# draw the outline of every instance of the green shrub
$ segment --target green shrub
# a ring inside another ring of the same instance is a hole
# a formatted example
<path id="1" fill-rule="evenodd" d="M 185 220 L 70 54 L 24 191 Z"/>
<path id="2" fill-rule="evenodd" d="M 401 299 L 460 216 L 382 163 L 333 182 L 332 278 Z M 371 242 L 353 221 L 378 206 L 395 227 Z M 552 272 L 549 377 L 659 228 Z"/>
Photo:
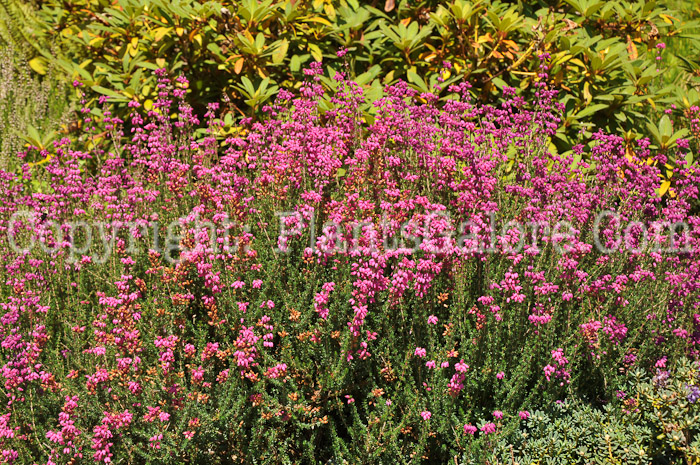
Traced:
<path id="1" fill-rule="evenodd" d="M 9 49 L 13 49 L 26 58 L 30 58 L 40 52 L 47 42 L 43 40 L 36 40 L 43 37 L 43 28 L 35 10 L 36 4 L 30 1 L 25 2 L 21 2 L 14 0 L 0 0 L 0 46 Z"/>
<path id="2" fill-rule="evenodd" d="M 505 86 L 520 88 L 531 97 L 539 69 L 539 54 L 551 53 L 551 81 L 561 90 L 560 99 L 566 110 L 566 119 L 553 141 L 561 152 L 571 148 L 579 131 L 593 126 L 609 131 L 627 131 L 629 141 L 657 117 L 648 118 L 674 101 L 683 109 L 699 103 L 697 93 L 685 95 L 688 88 L 698 84 L 691 72 L 674 72 L 673 82 L 664 81 L 669 52 L 656 47 L 670 40 L 698 41 L 691 33 L 694 25 L 656 1 L 543 0 L 513 4 L 505 2 L 456 0 L 452 2 L 389 0 L 375 8 L 355 0 L 209 1 L 77 0 L 67 4 L 57 0 L 44 0 L 40 12 L 48 42 L 60 45 L 61 53 L 55 58 L 48 50 L 31 62 L 38 71 L 55 62 L 98 92 L 122 101 L 136 99 L 150 104 L 156 90 L 151 70 L 160 67 L 186 74 L 192 85 L 189 101 L 199 111 L 223 93 L 231 96 L 231 116 L 257 115 L 279 88 L 301 86 L 302 68 L 312 61 L 334 58 L 338 49 L 347 48 L 346 67 L 332 60 L 328 69 L 345 70 L 375 98 L 383 85 L 407 78 L 413 87 L 425 93 L 463 77 L 473 85 L 473 93 L 485 101 L 494 101 Z M 375 109 L 368 105 L 361 110 L 371 120 Z M 454 64 L 451 71 L 443 72 L 443 60 Z M 325 79 L 326 88 L 332 88 L 333 80 Z"/>
<path id="3" fill-rule="evenodd" d="M 649 376 L 646 371 L 636 368 L 629 373 L 628 388 L 618 392 L 617 400 L 598 408 L 573 400 L 555 403 L 548 412 L 537 411 L 494 442 L 490 463 L 527 464 L 647 464 L 651 463 L 696 464 L 700 459 L 700 379 L 697 363 L 683 358 L 669 371 L 658 369 L 655 377 Z"/>
<path id="4" fill-rule="evenodd" d="M 566 401 L 555 404 L 549 413 L 535 411 L 526 422 L 513 433 L 499 440 L 494 449 L 494 463 L 570 465 L 577 464 L 649 464 L 654 455 L 648 448 L 653 435 L 649 428 L 624 420 L 620 412 L 609 404 L 600 409 L 574 401 Z"/>
<path id="5" fill-rule="evenodd" d="M 698 463 L 700 456 L 700 377 L 698 362 L 692 363 L 686 359 L 680 359 L 677 366 L 669 370 L 657 369 L 656 376 L 649 380 L 641 370 L 636 370 L 631 374 L 635 378 L 625 396 L 627 409 L 631 410 L 634 420 L 643 424 L 651 430 L 657 442 L 657 449 L 662 450 L 671 457 L 678 459 L 678 463 Z"/>

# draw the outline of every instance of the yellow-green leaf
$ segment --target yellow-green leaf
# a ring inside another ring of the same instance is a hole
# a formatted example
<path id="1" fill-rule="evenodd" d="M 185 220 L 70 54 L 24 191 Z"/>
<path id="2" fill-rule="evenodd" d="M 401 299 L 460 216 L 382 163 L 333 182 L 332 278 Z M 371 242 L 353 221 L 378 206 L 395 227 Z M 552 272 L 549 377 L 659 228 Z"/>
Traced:
<path id="1" fill-rule="evenodd" d="M 590 86 L 588 82 L 585 82 L 583 88 L 583 94 L 584 98 L 588 105 L 592 100 L 592 95 L 590 91 Z"/>
<path id="2" fill-rule="evenodd" d="M 155 30 L 155 32 L 154 41 L 157 42 L 161 40 L 174 29 L 170 27 L 160 27 Z"/>
<path id="3" fill-rule="evenodd" d="M 322 57 L 323 57 L 321 50 L 316 44 L 309 44 L 308 47 L 311 54 L 316 61 L 322 61 Z"/>
<path id="4" fill-rule="evenodd" d="M 328 3 L 324 5 L 324 10 L 330 20 L 334 21 L 336 16 L 335 10 L 332 4 Z"/>
<path id="5" fill-rule="evenodd" d="M 281 43 L 272 56 L 273 63 L 278 64 L 283 62 L 288 50 L 289 44 L 287 39 L 283 39 Z"/>
<path id="6" fill-rule="evenodd" d="M 41 75 L 45 75 L 47 71 L 45 62 L 42 58 L 38 57 L 36 57 L 29 61 L 29 63 L 30 67 L 36 72 Z"/>

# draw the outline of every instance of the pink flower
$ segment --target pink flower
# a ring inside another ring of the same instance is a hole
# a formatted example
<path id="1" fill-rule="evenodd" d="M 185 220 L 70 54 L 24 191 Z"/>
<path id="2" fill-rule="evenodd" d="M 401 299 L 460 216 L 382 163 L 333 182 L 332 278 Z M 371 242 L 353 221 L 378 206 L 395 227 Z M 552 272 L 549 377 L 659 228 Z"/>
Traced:
<path id="1" fill-rule="evenodd" d="M 141 391 L 142 389 L 139 383 L 134 381 L 129 381 L 127 385 L 129 390 L 133 393 L 132 394 L 138 395 Z"/>
<path id="2" fill-rule="evenodd" d="M 190 344 L 186 344 L 184 350 L 187 357 L 189 357 L 193 356 L 196 351 L 196 349 L 194 345 Z"/>
<path id="3" fill-rule="evenodd" d="M 285 376 L 287 371 L 287 364 L 278 364 L 273 367 L 270 367 L 264 374 L 267 378 L 274 379 L 280 378 Z"/>
<path id="4" fill-rule="evenodd" d="M 436 368 L 436 362 L 433 360 L 429 360 L 431 361 L 426 362 L 425 366 L 430 369 L 432 369 Z"/>
<path id="5" fill-rule="evenodd" d="M 548 365 L 545 366 L 543 370 L 544 370 L 545 376 L 548 381 L 550 380 L 551 376 L 556 370 L 553 366 L 548 364 Z"/>
<path id="6" fill-rule="evenodd" d="M 156 449 L 160 449 L 161 445 L 160 439 L 161 441 L 163 437 L 163 435 L 162 434 L 158 434 L 153 436 L 149 439 L 150 443 L 149 446 L 152 448 Z"/>
<path id="7" fill-rule="evenodd" d="M 427 353 L 426 349 L 419 347 L 417 347 L 414 352 L 414 355 L 419 357 L 421 358 L 425 357 Z"/>
<path id="8" fill-rule="evenodd" d="M 498 380 L 502 380 L 504 378 L 505 374 L 503 371 L 500 371 L 496 376 Z"/>
<path id="9" fill-rule="evenodd" d="M 470 424 L 465 424 L 464 427 L 464 433 L 467 434 L 473 435 L 476 433 L 477 429 L 476 427 Z"/>
<path id="10" fill-rule="evenodd" d="M 673 330 L 673 334 L 678 337 L 684 339 L 688 337 L 688 331 L 680 327 Z"/>
<path id="11" fill-rule="evenodd" d="M 203 380 L 204 374 L 204 369 L 201 365 L 197 368 L 192 370 L 192 378 L 194 382 L 199 382 Z"/>
<path id="12" fill-rule="evenodd" d="M 421 417 L 426 421 L 430 419 L 432 415 L 430 411 L 424 411 L 420 413 Z"/>
<path id="13" fill-rule="evenodd" d="M 428 318 L 428 324 L 435 325 L 438 323 L 438 318 L 434 315 L 430 315 Z"/>
<path id="14" fill-rule="evenodd" d="M 503 414 L 504 415 L 502 411 L 497 410 L 493 412 L 493 414 L 494 418 L 499 419 L 499 420 L 503 418 Z"/>
<path id="15" fill-rule="evenodd" d="M 527 411 L 521 411 L 519 412 L 519 416 L 522 420 L 526 420 L 530 417 L 530 413 Z"/>
<path id="16" fill-rule="evenodd" d="M 464 373 L 469 369 L 469 365 L 466 364 L 463 359 L 461 361 L 456 364 L 455 365 L 455 369 L 457 372 Z"/>
<path id="17" fill-rule="evenodd" d="M 493 423 L 487 423 L 481 427 L 480 430 L 485 434 L 495 433 L 496 429 L 496 425 Z"/>

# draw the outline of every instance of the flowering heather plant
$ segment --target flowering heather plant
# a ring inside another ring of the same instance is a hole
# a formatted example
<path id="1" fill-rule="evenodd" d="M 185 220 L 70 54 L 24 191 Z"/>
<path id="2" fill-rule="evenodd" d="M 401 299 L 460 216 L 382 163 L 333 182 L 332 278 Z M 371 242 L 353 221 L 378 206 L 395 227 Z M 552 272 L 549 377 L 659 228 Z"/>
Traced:
<path id="1" fill-rule="evenodd" d="M 157 71 L 159 98 L 148 111 L 133 101 L 128 119 L 111 117 L 108 98 L 101 101 L 106 118 L 95 121 L 85 109 L 84 138 L 59 140 L 40 155 L 48 160 L 41 165 L 23 164 L 20 172 L 0 172 L 0 251 L 2 258 L 0 338 L 3 392 L 7 400 L 0 418 L 2 460 L 12 463 L 314 463 L 346 460 L 351 463 L 481 461 L 480 448 L 495 444 L 522 421 L 540 421 L 532 413 L 566 397 L 598 402 L 615 399 L 632 367 L 653 373 L 662 355 L 671 368 L 682 356 L 698 359 L 700 266 L 697 163 L 677 165 L 673 197 L 658 197 L 659 167 L 669 154 L 652 151 L 644 138 L 631 148 L 617 135 L 594 133 L 592 149 L 565 156 L 548 151 L 548 139 L 560 125 L 561 109 L 545 83 L 547 59 L 544 55 L 536 102 L 526 102 L 507 88 L 504 103 L 494 108 L 470 101 L 467 82 L 450 86 L 451 99 L 439 104 L 433 94 L 418 93 L 402 83 L 384 89 L 373 124 L 363 124 L 357 108 L 365 101 L 360 87 L 337 73 L 337 94 L 321 108 L 320 64 L 312 65 L 298 95 L 282 90 L 262 121 L 247 120 L 241 136 L 219 139 L 218 105 L 212 104 L 201 120 L 183 100 L 186 80 Z M 39 155 L 32 147 L 20 155 L 25 161 Z"/>

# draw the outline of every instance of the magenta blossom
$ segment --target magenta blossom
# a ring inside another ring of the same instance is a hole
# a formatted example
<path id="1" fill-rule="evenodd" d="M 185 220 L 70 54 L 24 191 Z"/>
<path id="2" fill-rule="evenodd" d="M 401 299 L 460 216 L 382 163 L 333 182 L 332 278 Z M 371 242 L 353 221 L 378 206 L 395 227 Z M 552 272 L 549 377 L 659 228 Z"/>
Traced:
<path id="1" fill-rule="evenodd" d="M 496 431 L 496 425 L 493 423 L 487 423 L 480 428 L 480 429 L 484 434 L 488 434 L 495 433 Z"/>

